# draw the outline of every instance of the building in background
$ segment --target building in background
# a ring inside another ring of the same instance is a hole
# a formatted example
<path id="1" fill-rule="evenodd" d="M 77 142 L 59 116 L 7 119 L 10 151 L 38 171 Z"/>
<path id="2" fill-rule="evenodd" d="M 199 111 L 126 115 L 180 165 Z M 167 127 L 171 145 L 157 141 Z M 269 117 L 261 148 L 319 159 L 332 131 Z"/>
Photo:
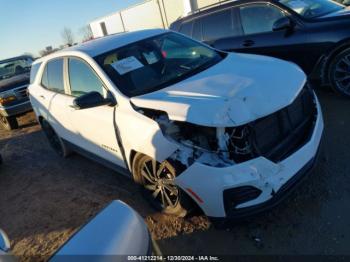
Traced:
<path id="1" fill-rule="evenodd" d="M 98 38 L 107 35 L 119 33 L 139 30 L 153 28 L 168 28 L 172 22 L 185 15 L 199 8 L 203 8 L 205 6 L 225 1 L 215 0 L 147 0 L 147 1 L 120 11 L 95 20 L 90 23 L 90 25 L 94 38 Z"/>

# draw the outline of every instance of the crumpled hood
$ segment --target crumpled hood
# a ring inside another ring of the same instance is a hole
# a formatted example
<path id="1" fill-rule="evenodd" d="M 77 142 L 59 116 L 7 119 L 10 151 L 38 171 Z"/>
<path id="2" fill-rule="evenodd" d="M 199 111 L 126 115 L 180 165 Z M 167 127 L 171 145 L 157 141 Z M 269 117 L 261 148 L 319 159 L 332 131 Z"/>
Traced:
<path id="1" fill-rule="evenodd" d="M 294 64 L 277 59 L 263 56 L 245 54 L 231 53 L 224 60 L 212 67 L 192 77 L 163 89 L 141 96 L 131 98 L 131 102 L 138 107 L 166 111 L 170 120 L 185 121 L 202 126 L 221 127 L 239 126 L 268 115 L 290 104 L 296 97 L 305 84 L 306 77 L 302 70 Z"/>
<path id="2" fill-rule="evenodd" d="M 0 80 L 0 92 L 2 92 L 10 90 L 14 88 L 19 87 L 25 85 L 29 85 L 30 79 L 30 74 L 28 73 L 23 73 L 25 74 L 16 75 L 9 78 L 4 79 Z"/>

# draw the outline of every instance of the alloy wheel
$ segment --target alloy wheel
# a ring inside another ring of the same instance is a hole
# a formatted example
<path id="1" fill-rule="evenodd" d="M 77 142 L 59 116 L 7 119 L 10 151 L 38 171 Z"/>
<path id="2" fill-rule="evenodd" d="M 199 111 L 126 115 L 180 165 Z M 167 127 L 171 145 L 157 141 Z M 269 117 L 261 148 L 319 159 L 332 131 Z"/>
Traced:
<path id="1" fill-rule="evenodd" d="M 178 205 L 179 199 L 179 191 L 177 187 L 174 183 L 175 173 L 173 167 L 166 161 L 160 164 L 156 161 L 152 159 L 147 159 L 141 167 L 141 173 L 143 181 L 144 186 L 147 190 L 151 191 L 152 197 L 160 203 L 163 209 L 169 208 L 173 208 Z"/>
<path id="2" fill-rule="evenodd" d="M 347 95 L 350 95 L 350 54 L 346 54 L 342 58 L 338 60 L 335 66 L 333 78 L 335 83 L 340 91 Z"/>

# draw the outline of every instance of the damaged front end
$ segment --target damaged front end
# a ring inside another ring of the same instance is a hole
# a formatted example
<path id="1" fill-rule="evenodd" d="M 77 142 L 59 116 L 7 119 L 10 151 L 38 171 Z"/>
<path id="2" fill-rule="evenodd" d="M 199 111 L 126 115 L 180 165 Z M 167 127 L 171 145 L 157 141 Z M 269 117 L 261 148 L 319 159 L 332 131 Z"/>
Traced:
<path id="1" fill-rule="evenodd" d="M 147 116 L 157 122 L 166 138 L 177 144 L 178 150 L 168 159 L 177 163 L 184 168 L 189 167 L 196 161 L 209 166 L 218 167 L 225 167 L 241 163 L 262 156 L 274 162 L 279 162 L 286 158 L 301 147 L 311 136 L 317 115 L 314 93 L 308 88 L 304 88 L 297 97 L 292 104 L 270 115 L 247 124 L 235 127 L 208 127 L 180 121 L 173 121 L 169 119 L 167 113 L 150 109 L 134 108 L 139 112 Z"/>

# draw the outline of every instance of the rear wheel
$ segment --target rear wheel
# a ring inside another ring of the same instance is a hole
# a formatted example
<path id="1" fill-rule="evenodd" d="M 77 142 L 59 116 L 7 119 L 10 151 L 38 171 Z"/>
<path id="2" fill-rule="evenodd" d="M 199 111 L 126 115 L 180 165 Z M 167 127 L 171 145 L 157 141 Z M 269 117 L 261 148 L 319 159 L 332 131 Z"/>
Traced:
<path id="1" fill-rule="evenodd" d="M 163 163 L 159 163 L 150 157 L 142 154 L 136 154 L 133 162 L 132 169 L 135 181 L 143 186 L 146 197 L 157 210 L 167 214 L 183 217 L 188 213 L 188 210 L 191 205 L 187 195 L 176 186 L 174 180 L 176 176 L 176 172 L 174 167 L 169 162 L 165 161 Z"/>
<path id="2" fill-rule="evenodd" d="M 8 117 L 1 115 L 0 116 L 0 120 L 1 124 L 6 130 L 10 130 L 17 129 L 18 127 L 18 123 L 16 117 L 12 116 Z"/>
<path id="3" fill-rule="evenodd" d="M 66 157 L 70 154 L 70 150 L 68 148 L 65 144 L 63 140 L 59 137 L 51 126 L 47 121 L 43 120 L 41 124 L 43 130 L 51 146 L 58 155 L 62 157 Z"/>
<path id="4" fill-rule="evenodd" d="M 333 89 L 338 93 L 339 93 L 349 98 L 350 98 L 350 48 L 348 48 L 337 55 L 332 61 L 329 68 L 329 77 L 332 88 Z"/>

